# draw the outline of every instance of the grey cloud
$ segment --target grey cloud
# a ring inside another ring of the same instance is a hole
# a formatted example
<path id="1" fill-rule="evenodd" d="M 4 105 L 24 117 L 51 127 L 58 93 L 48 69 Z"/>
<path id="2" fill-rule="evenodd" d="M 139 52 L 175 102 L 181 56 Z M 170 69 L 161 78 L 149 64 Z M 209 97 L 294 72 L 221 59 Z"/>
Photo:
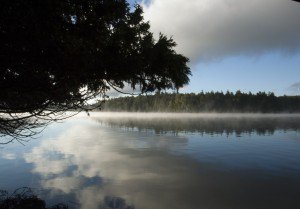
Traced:
<path id="1" fill-rule="evenodd" d="M 181 0 L 152 0 L 146 4 L 142 3 L 145 13 L 145 18 L 150 21 L 152 29 L 156 35 L 159 32 L 173 36 L 178 45 L 178 51 L 190 57 L 193 62 L 200 61 L 209 61 L 223 58 L 234 55 L 246 55 L 257 56 L 269 52 L 280 52 L 286 54 L 292 54 L 299 51 L 300 47 L 300 29 L 299 25 L 300 15 L 300 3 L 289 0 L 250 0 L 246 1 L 236 0 L 195 0 L 191 1 Z"/>
<path id="2" fill-rule="evenodd" d="M 292 88 L 296 88 L 300 89 L 300 82 L 298 82 L 293 84 L 289 87 Z"/>
<path id="3" fill-rule="evenodd" d="M 293 84 L 288 88 L 289 93 L 294 94 L 300 94 L 300 82 L 297 82 Z"/>

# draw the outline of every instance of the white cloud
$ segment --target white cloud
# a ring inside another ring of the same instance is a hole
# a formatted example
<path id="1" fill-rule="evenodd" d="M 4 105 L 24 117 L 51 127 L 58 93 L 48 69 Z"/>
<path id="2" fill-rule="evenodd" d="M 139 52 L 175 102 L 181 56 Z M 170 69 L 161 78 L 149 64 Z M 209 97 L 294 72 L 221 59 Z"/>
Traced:
<path id="1" fill-rule="evenodd" d="M 300 15 L 300 3 L 289 0 L 250 0 L 246 1 L 236 0 L 151 0 L 143 4 L 145 15 L 145 19 L 150 21 L 152 30 L 156 33 L 161 32 L 167 35 L 172 35 L 178 44 L 178 51 L 191 58 L 192 62 L 203 61 L 209 61 L 235 55 L 245 55 L 258 56 L 264 53 L 272 51 L 279 51 L 285 53 L 292 53 L 298 51 L 300 47 L 300 29 L 299 25 Z"/>
<path id="2" fill-rule="evenodd" d="M 8 160 L 15 160 L 16 159 L 16 155 L 13 153 L 3 153 L 1 157 Z"/>

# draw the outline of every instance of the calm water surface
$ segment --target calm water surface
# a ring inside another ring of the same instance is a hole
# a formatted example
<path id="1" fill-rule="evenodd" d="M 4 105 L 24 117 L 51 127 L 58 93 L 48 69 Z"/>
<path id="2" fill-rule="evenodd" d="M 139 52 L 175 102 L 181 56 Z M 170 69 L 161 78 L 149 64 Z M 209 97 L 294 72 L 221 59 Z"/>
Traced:
<path id="1" fill-rule="evenodd" d="M 200 115 L 190 114 L 186 115 L 158 114 L 121 114 L 95 113 L 90 117 L 75 117 L 63 123 L 50 125 L 38 138 L 29 140 L 24 146 L 17 142 L 0 146 L 0 189 L 12 192 L 19 187 L 29 187 L 50 205 L 62 202 L 68 204 L 69 208 L 92 209 L 200 209 L 298 209 L 300 204 L 300 115 Z"/>

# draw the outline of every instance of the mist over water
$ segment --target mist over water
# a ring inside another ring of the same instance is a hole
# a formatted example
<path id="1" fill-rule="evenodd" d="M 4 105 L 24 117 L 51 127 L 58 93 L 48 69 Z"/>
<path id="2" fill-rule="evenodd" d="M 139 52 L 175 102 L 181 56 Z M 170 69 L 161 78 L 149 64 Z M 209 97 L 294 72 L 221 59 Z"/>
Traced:
<path id="1" fill-rule="evenodd" d="M 147 112 L 143 113 L 144 112 L 92 112 L 91 115 L 92 117 L 111 118 L 137 118 L 141 119 L 152 118 L 202 118 L 213 118 L 217 119 L 218 118 L 299 118 L 300 114 L 292 113 L 294 114 L 283 113 L 277 114 L 276 112 L 275 114 L 269 113 L 262 114 L 258 113 L 208 113 L 171 113 L 155 112 L 151 113 Z M 78 117 L 83 116 L 81 113 Z"/>
<path id="2" fill-rule="evenodd" d="M 222 209 L 245 209 L 262 208 L 266 209 L 297 208 L 300 189 L 300 115 L 232 114 L 212 114 L 114 113 L 92 113 L 90 118 L 82 114 L 61 124 L 54 124 L 46 129 L 41 138 L 29 141 L 25 147 L 16 143 L 3 147 L 0 151 L 0 188 L 11 191 L 21 186 L 27 186 L 35 189 L 41 198 L 45 199 L 48 204 L 62 202 L 69 204 L 69 208 L 92 209 L 154 209 L 180 209 L 184 208 L 195 209 L 203 208 Z"/>
<path id="3" fill-rule="evenodd" d="M 107 112 L 105 113 L 100 113 L 92 114 L 92 119 L 93 119 L 103 125 L 107 125 L 113 127 L 121 127 L 129 129 L 136 129 L 141 131 L 145 130 L 152 131 L 156 133 L 179 133 L 181 132 L 219 134 L 234 134 L 239 135 L 243 133 L 252 134 L 273 134 L 277 130 L 281 130 L 285 131 L 290 130 L 300 130 L 300 114 L 232 114 L 226 113 L 222 114 L 218 113 L 145 113 L 111 113 Z"/>

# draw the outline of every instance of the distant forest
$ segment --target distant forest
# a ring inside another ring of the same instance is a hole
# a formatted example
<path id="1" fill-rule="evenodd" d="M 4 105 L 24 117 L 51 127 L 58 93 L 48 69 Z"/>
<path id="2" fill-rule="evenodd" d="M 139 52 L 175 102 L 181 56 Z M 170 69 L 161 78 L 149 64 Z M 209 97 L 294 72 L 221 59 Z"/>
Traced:
<path id="1" fill-rule="evenodd" d="M 202 92 L 197 94 L 193 93 L 184 94 L 168 93 L 157 93 L 153 95 L 145 95 L 115 98 L 107 100 L 102 106 L 102 111 L 117 111 L 140 112 L 235 112 L 276 113 L 280 112 L 293 113 L 297 112 L 300 113 L 300 96 L 276 96 L 272 93 L 258 92 L 257 94 L 247 93 L 242 93 L 240 90 L 235 93 L 229 92 L 224 93 L 222 92 L 212 92 L 206 93 Z"/>

